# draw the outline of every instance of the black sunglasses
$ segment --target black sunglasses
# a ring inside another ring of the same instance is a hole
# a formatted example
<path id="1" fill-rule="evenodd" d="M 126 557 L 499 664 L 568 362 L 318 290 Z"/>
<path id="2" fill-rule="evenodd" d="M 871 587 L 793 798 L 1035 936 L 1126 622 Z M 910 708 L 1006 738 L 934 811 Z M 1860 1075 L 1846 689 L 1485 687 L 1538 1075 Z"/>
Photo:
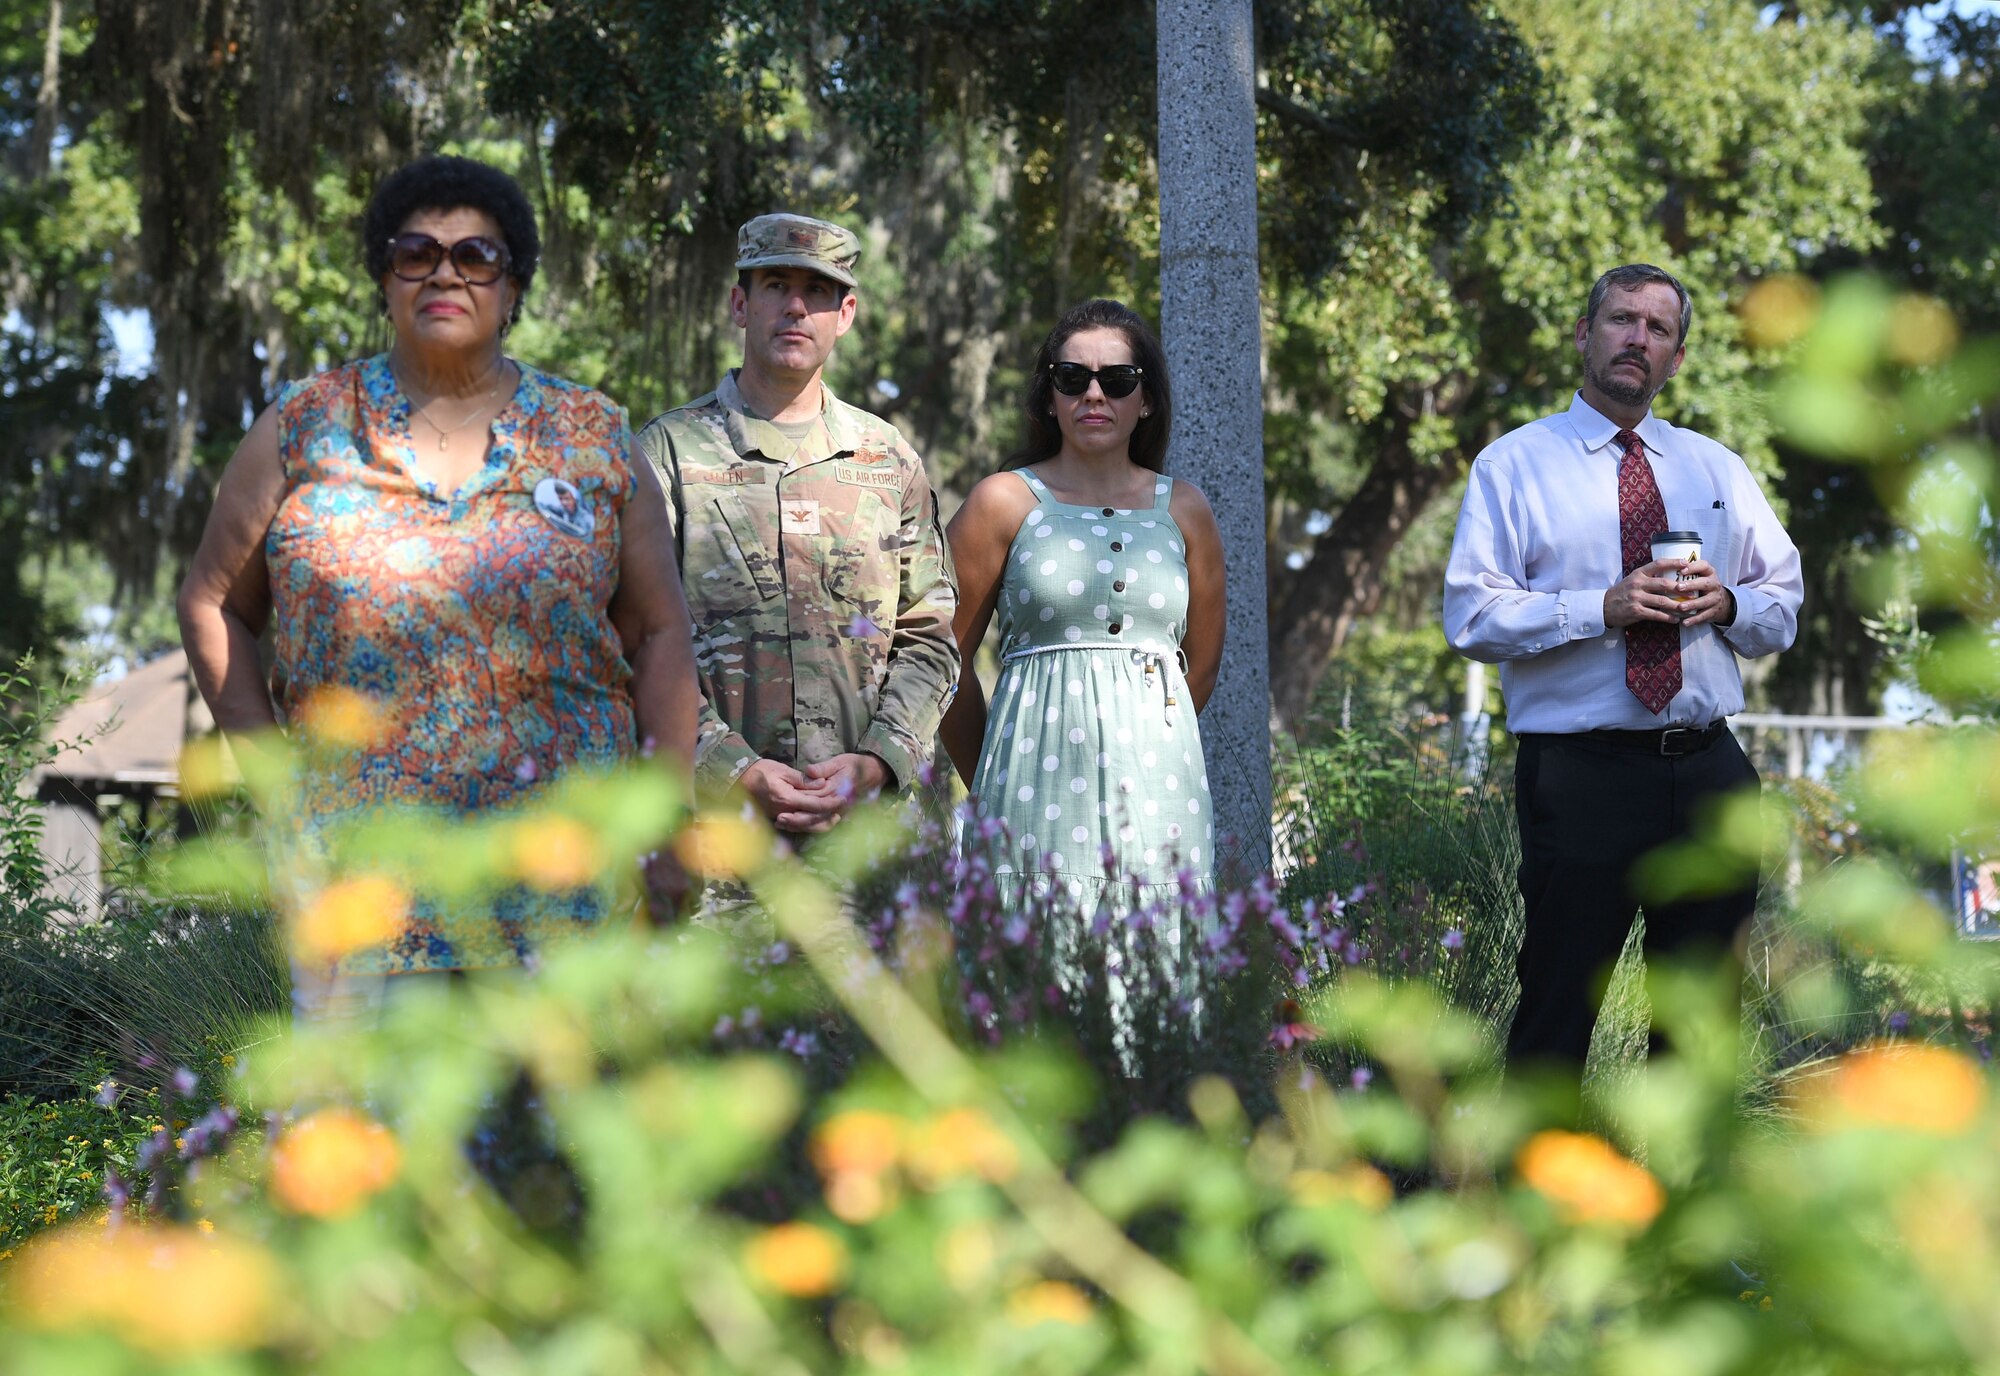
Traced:
<path id="1" fill-rule="evenodd" d="M 509 257 L 506 247 L 485 236 L 471 236 L 447 245 L 429 234 L 409 233 L 395 236 L 388 240 L 390 270 L 399 279 L 418 283 L 429 278 L 447 256 L 466 283 L 485 286 L 497 281 L 507 268 Z"/>
<path id="2" fill-rule="evenodd" d="M 1121 399 L 1128 396 L 1142 383 L 1143 369 L 1136 364 L 1111 365 L 1095 371 L 1075 362 L 1059 362 L 1051 365 L 1050 372 L 1054 389 L 1067 396 L 1081 396 L 1095 379 L 1106 398 Z"/>

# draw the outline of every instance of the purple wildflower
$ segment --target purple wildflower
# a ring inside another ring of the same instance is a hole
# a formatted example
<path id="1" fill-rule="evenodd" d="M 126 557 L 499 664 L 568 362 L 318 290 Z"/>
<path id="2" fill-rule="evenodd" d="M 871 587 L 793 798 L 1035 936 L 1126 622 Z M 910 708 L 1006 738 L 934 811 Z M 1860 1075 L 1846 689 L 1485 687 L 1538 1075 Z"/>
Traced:
<path id="1" fill-rule="evenodd" d="M 1291 922 L 1286 909 L 1280 907 L 1272 910 L 1267 920 L 1272 928 L 1289 949 L 1295 949 L 1303 947 L 1305 943 L 1304 933 Z"/>
<path id="2" fill-rule="evenodd" d="M 1350 1075 L 1350 1083 L 1355 1090 L 1365 1090 L 1374 1078 L 1372 1070 L 1364 1065 L 1355 1068 Z"/>
<path id="3" fill-rule="evenodd" d="M 172 1139 L 164 1128 L 149 1137 L 139 1145 L 135 1158 L 136 1168 L 142 1172 L 150 1172 L 156 1169 L 168 1158 L 172 1151 Z"/>
<path id="4" fill-rule="evenodd" d="M 525 785 L 534 783 L 539 776 L 539 770 L 534 758 L 523 756 L 514 769 L 514 778 L 517 783 Z"/>
<path id="5" fill-rule="evenodd" d="M 215 1153 L 234 1132 L 238 1124 L 238 1112 L 233 1107 L 221 1106 L 210 1110 L 189 1126 L 182 1139 L 181 1158 L 192 1161 Z"/>

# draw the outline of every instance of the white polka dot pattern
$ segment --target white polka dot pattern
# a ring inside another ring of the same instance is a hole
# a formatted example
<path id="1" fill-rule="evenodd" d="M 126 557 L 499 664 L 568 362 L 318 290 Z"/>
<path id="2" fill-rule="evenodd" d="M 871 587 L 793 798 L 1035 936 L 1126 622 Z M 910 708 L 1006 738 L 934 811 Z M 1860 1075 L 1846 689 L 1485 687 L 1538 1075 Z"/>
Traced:
<path id="1" fill-rule="evenodd" d="M 1183 866 L 1208 879 L 1197 841 L 1198 790 L 1206 787 L 1197 719 L 1175 655 L 1190 600 L 1182 540 L 1168 510 L 1172 484 L 1161 478 L 1151 508 L 1113 511 L 1058 502 L 1031 472 L 1020 473 L 1040 505 L 1016 535 L 996 613 L 1007 660 L 989 708 L 988 740 L 972 789 L 979 806 L 1005 820 L 1022 855 L 1009 881 L 1056 869 L 1067 886 L 1103 884 L 1102 854 L 1107 846 L 1125 883 L 1172 884 Z M 1015 787 L 1004 778 L 1010 765 L 1016 769 Z"/>

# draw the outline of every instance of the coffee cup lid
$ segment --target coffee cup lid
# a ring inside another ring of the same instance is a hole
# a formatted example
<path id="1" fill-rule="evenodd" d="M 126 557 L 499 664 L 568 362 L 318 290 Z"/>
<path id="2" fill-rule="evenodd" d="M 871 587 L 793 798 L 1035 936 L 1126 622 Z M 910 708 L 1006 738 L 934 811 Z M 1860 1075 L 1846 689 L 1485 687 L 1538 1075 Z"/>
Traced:
<path id="1" fill-rule="evenodd" d="M 1652 543 L 1701 543 L 1701 533 L 1694 531 L 1666 531 L 1655 534 L 1652 538 Z"/>

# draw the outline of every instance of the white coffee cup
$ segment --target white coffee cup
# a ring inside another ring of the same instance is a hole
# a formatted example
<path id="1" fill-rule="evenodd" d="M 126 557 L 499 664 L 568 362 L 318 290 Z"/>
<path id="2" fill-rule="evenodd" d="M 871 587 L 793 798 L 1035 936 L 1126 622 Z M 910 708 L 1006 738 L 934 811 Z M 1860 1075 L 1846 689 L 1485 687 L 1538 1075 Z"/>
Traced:
<path id="1" fill-rule="evenodd" d="M 1661 532 L 1652 537 L 1651 556 L 1654 561 L 1669 559 L 1685 560 L 1691 563 L 1701 558 L 1702 540 L 1700 532 L 1683 530 Z M 1689 581 L 1694 577 L 1683 570 L 1675 575 L 1677 583 Z M 1675 593 L 1676 600 L 1690 600 L 1694 594 Z"/>

